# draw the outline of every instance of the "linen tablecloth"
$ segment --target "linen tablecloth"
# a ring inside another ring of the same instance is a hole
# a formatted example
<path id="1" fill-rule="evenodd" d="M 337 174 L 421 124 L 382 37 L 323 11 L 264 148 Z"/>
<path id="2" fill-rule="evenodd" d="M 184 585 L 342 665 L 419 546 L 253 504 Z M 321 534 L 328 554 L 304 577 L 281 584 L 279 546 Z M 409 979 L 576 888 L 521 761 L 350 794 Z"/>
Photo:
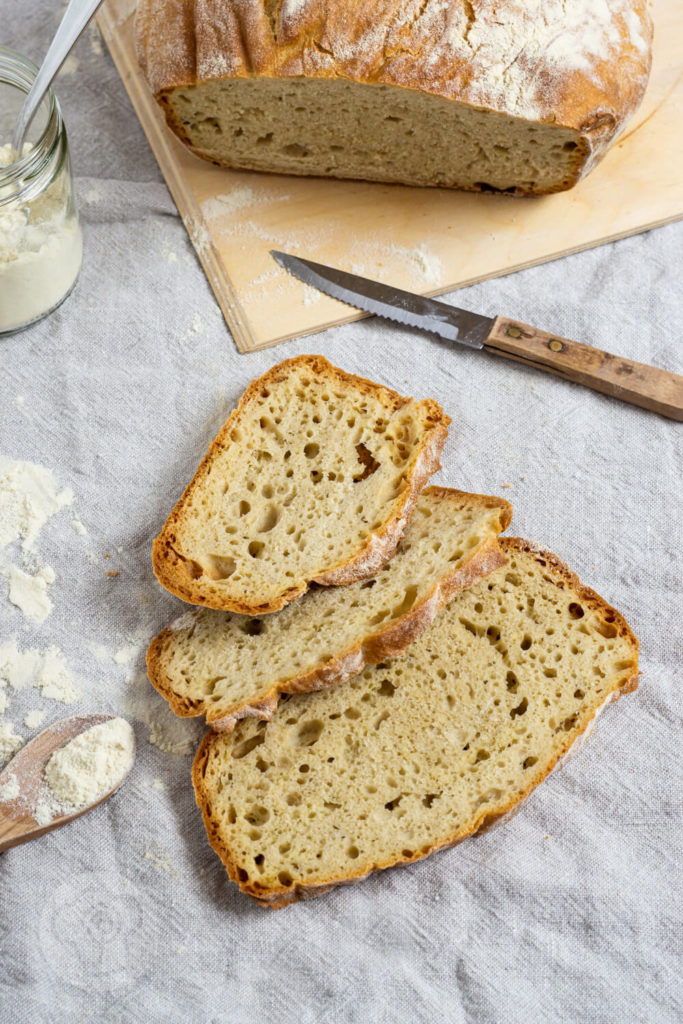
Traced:
<path id="1" fill-rule="evenodd" d="M 6 569 L 22 560 L 18 544 L 6 546 L 0 585 L 0 643 L 37 651 L 57 647 L 80 695 L 68 708 L 30 688 L 9 693 L 3 721 L 25 739 L 36 733 L 23 724 L 31 709 L 47 710 L 46 723 L 68 714 L 100 711 L 126 715 L 135 727 L 139 752 L 131 778 L 114 798 L 70 826 L 0 856 L 0 1024 L 73 1024 L 78 1021 L 261 1024 L 497 1024 L 632 1024 L 673 1024 L 683 1018 L 681 979 L 681 483 L 683 426 L 509 362 L 464 351 L 372 319 L 249 356 L 238 355 L 113 66 L 95 30 L 88 31 L 56 84 L 70 134 L 85 241 L 85 261 L 76 292 L 51 319 L 1 342 L 0 455 L 49 467 L 59 489 L 71 488 L 74 500 L 47 520 L 36 543 L 35 563 L 54 567 L 53 611 L 42 623 L 28 619 L 8 599 Z M 246 383 L 282 357 L 317 351 L 343 367 L 419 397 L 434 396 L 454 419 L 436 482 L 508 498 L 516 507 L 511 532 L 547 545 L 625 615 L 642 643 L 640 689 L 604 712 L 590 741 L 564 770 L 551 776 L 512 822 L 452 850 L 273 914 L 237 891 L 208 845 L 189 781 L 192 751 L 203 731 L 197 723 L 175 721 L 144 677 L 145 642 L 182 608 L 154 582 L 149 543 Z M 681 370 L 683 227 L 675 225 L 458 292 L 450 300 L 488 314 L 502 313 L 642 361 Z M 40 60 L 60 14 L 53 3 L 0 1 L 2 41 Z"/>

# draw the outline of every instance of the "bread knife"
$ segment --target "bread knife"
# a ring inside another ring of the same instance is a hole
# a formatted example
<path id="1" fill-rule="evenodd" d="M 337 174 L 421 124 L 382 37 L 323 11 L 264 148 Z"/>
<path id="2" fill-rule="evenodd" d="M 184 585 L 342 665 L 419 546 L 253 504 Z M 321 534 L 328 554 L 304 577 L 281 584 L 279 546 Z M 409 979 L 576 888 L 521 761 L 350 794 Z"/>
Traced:
<path id="1" fill-rule="evenodd" d="M 572 341 L 558 335 L 547 333 L 516 320 L 501 316 L 487 317 L 429 298 L 296 256 L 273 250 L 270 255 L 288 272 L 303 282 L 344 303 L 402 324 L 436 334 L 445 340 L 514 360 L 675 420 L 683 421 L 683 376 L 617 356 L 588 345 Z"/>

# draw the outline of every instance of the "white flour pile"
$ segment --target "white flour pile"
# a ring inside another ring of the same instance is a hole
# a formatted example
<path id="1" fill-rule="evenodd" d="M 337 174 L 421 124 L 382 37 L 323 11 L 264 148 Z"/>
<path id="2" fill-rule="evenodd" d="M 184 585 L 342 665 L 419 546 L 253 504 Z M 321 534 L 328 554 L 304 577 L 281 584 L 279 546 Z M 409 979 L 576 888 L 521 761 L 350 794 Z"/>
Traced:
<path id="1" fill-rule="evenodd" d="M 57 815 L 72 812 L 94 802 L 121 783 L 132 767 L 135 756 L 135 742 L 133 729 L 124 718 L 115 718 L 92 727 L 76 737 L 63 747 L 53 753 L 45 767 L 45 778 L 47 785 L 47 796 L 37 804 L 35 816 L 39 825 L 46 825 Z"/>

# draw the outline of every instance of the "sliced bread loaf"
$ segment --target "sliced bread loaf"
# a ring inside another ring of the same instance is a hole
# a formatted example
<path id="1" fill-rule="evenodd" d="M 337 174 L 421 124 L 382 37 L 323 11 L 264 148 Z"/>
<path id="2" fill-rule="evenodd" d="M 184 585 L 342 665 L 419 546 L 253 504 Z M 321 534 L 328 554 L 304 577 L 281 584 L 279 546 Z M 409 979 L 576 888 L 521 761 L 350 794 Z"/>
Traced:
<path id="1" fill-rule="evenodd" d="M 313 694 L 286 697 L 270 722 L 243 720 L 231 734 L 207 733 L 194 760 L 193 781 L 210 842 L 223 861 L 231 878 L 262 904 L 279 907 L 394 864 L 411 862 L 459 841 L 511 813 L 588 732 L 604 704 L 637 687 L 638 642 L 621 615 L 590 590 L 554 555 L 518 539 L 500 541 L 509 563 L 454 598 L 430 629 L 400 658 L 369 668 L 346 684 Z"/>
<path id="2" fill-rule="evenodd" d="M 601 158 L 642 99 L 650 69 L 652 29 L 647 0 L 444 0 L 438 2 L 311 0 L 139 0 L 136 31 L 138 60 L 173 132 L 199 156 L 222 165 L 288 174 L 315 175 L 530 194 L 568 189 Z"/>
<path id="3" fill-rule="evenodd" d="M 496 537 L 509 524 L 512 508 L 504 500 L 430 486 L 420 494 L 413 517 L 393 559 L 372 578 L 343 587 L 315 589 L 281 611 L 261 619 L 207 609 L 192 609 L 154 639 L 146 656 L 150 680 L 179 716 L 206 716 L 207 723 L 217 730 L 231 730 L 239 719 L 250 715 L 270 720 L 280 693 L 317 690 L 341 682 L 360 672 L 365 666 L 399 654 L 424 631 L 452 596 L 505 562 Z"/>
<path id="4" fill-rule="evenodd" d="M 219 433 L 153 545 L 153 567 L 162 586 L 190 603 L 251 615 L 273 612 L 301 596 L 312 581 L 324 585 L 347 584 L 373 574 L 392 557 L 412 512 L 418 493 L 438 466 L 450 419 L 435 401 L 406 398 L 389 389 L 336 368 L 321 356 L 302 356 L 284 361 L 250 384 L 237 407 Z"/>

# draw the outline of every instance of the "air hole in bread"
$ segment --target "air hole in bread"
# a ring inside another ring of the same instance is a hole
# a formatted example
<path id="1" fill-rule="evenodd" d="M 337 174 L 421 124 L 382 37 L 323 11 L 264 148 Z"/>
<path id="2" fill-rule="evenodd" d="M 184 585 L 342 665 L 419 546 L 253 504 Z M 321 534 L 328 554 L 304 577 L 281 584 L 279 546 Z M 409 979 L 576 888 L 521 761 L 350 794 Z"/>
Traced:
<path id="1" fill-rule="evenodd" d="M 368 448 L 362 443 L 358 443 L 356 449 L 358 459 L 364 468 L 361 473 L 353 476 L 354 483 L 360 482 L 366 479 L 376 472 L 380 464 L 376 461 Z"/>
<path id="2" fill-rule="evenodd" d="M 526 713 L 528 706 L 528 700 L 525 696 L 518 705 L 510 711 L 510 717 L 514 719 L 515 717 L 524 715 Z"/>
<path id="3" fill-rule="evenodd" d="M 243 741 L 233 748 L 232 753 L 232 757 L 236 759 L 241 759 L 247 755 L 258 746 L 264 742 L 265 737 L 265 733 L 259 733 Z"/>
<path id="4" fill-rule="evenodd" d="M 211 579 L 216 581 L 223 580 L 230 578 L 236 570 L 237 566 L 235 559 L 230 556 L 223 556 L 213 554 L 205 556 L 202 567 L 204 573 Z"/>
<path id="5" fill-rule="evenodd" d="M 248 808 L 244 816 L 245 820 L 250 824 L 256 826 L 260 826 L 266 823 L 270 817 L 270 812 L 267 808 L 260 805 L 254 805 Z"/>
<path id="6" fill-rule="evenodd" d="M 323 721 L 319 719 L 305 721 L 297 732 L 296 743 L 300 746 L 313 746 L 319 739 L 324 729 L 324 725 Z"/>

